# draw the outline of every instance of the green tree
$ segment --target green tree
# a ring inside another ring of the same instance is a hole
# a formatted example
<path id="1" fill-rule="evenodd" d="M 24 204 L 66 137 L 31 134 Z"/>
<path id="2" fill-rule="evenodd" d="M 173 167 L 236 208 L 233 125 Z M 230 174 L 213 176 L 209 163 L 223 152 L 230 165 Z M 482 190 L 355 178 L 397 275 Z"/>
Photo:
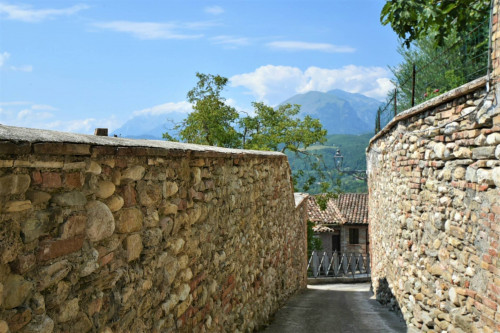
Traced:
<path id="1" fill-rule="evenodd" d="M 444 45 L 445 39 L 453 30 L 464 32 L 487 20 L 491 0 L 388 0 L 381 11 L 380 21 L 384 25 L 390 24 L 392 29 L 396 32 L 403 42 L 406 47 L 410 47 L 412 42 L 425 37 L 431 37 L 435 43 L 441 46 Z"/>
<path id="2" fill-rule="evenodd" d="M 289 151 L 299 153 L 306 153 L 305 149 L 313 144 L 325 142 L 327 132 L 322 126 L 318 119 L 314 119 L 309 116 L 305 116 L 303 120 L 296 118 L 300 111 L 300 106 L 288 104 L 281 105 L 276 108 L 271 107 L 259 102 L 254 102 L 255 116 L 253 117 L 249 116 L 242 119 L 241 124 L 243 128 L 243 136 L 245 140 L 243 147 L 247 149 L 266 150 L 278 151 L 282 152 Z"/>
<path id="3" fill-rule="evenodd" d="M 175 130 L 179 130 L 179 137 L 184 141 L 192 143 L 225 147 L 236 147 L 240 146 L 240 134 L 235 130 L 234 126 L 239 117 L 238 112 L 232 107 L 226 104 L 225 98 L 221 96 L 221 92 L 228 82 L 228 79 L 219 75 L 196 73 L 198 80 L 197 85 L 187 93 L 187 98 L 189 102 L 193 103 L 193 110 L 181 124 L 175 126 Z M 170 140 L 174 138 L 166 132 L 163 137 Z"/>

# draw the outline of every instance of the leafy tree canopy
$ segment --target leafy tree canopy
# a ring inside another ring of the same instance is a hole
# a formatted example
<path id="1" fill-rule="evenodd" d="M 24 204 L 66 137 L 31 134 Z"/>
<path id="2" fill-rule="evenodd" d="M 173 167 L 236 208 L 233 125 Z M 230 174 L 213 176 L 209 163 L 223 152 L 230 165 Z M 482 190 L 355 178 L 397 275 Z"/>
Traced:
<path id="1" fill-rule="evenodd" d="M 193 103 L 193 110 L 183 122 L 175 126 L 175 129 L 179 131 L 179 137 L 186 142 L 208 145 L 226 147 L 238 147 L 240 135 L 233 127 L 239 117 L 238 112 L 232 107 L 226 104 L 226 99 L 220 95 L 228 80 L 227 78 L 217 75 L 197 73 L 198 81 L 197 85 L 187 93 L 188 102 Z M 173 137 L 166 132 L 163 137 L 173 141 Z"/>
<path id="2" fill-rule="evenodd" d="M 458 31 L 463 32 L 468 30 L 487 20 L 491 0 L 388 0 L 382 9 L 380 18 L 383 25 L 390 24 L 392 28 L 403 41 L 403 43 L 407 48 L 414 41 L 426 36 L 432 37 L 437 44 L 441 46 L 444 45 L 445 37 L 454 29 Z"/>

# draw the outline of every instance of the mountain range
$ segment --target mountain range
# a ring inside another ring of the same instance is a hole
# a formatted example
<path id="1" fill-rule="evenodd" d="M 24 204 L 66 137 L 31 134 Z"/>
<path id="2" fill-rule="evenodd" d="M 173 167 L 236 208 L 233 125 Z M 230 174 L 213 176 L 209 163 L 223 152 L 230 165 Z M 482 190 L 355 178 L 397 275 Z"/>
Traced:
<path id="1" fill-rule="evenodd" d="M 297 104 L 301 105 L 301 113 L 299 116 L 309 115 L 314 118 L 318 118 L 329 134 L 356 134 L 356 135 L 373 132 L 375 121 L 375 117 L 377 109 L 382 103 L 374 99 L 360 94 L 347 92 L 337 89 L 326 92 L 313 91 L 302 94 L 295 95 L 284 101 L 280 104 Z M 188 114 L 184 112 L 170 111 L 167 113 L 147 113 L 137 114 L 112 133 L 118 136 L 130 138 L 155 139 L 162 139 L 162 134 L 170 129 L 172 129 L 175 123 L 181 122 Z"/>

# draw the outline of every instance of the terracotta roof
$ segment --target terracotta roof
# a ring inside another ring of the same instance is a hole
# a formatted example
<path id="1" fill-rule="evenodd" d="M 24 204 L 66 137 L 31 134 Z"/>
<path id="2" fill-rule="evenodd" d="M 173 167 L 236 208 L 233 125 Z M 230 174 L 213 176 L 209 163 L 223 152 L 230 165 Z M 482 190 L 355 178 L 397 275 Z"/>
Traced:
<path id="1" fill-rule="evenodd" d="M 368 224 L 368 193 L 346 193 L 344 194 L 339 194 L 337 199 L 331 199 L 327 202 L 327 206 L 326 210 L 322 211 L 317 204 L 314 196 L 310 196 L 308 199 L 308 216 L 310 221 L 323 224 Z"/>

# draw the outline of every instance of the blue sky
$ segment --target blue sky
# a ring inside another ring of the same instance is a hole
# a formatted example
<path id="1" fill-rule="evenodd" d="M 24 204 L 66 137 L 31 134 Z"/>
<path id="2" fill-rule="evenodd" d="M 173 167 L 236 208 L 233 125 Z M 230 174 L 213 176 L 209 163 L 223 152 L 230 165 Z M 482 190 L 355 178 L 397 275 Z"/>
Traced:
<path id="1" fill-rule="evenodd" d="M 397 37 L 391 29 L 380 25 L 379 16 L 384 0 L 332 0 L 326 1 L 300 0 L 163 1 L 100 0 L 78 1 L 65 0 L 9 1 L 0 0 L 0 124 L 50 129 L 91 134 L 95 127 L 117 128 L 136 114 L 145 113 L 167 114 L 173 110 L 189 112 L 191 106 L 185 101 L 186 94 L 196 83 L 195 72 L 223 75 L 231 79 L 224 96 L 239 110 L 251 110 L 251 101 L 261 101 L 275 105 L 296 94 L 313 90 L 326 91 L 336 88 L 364 94 L 382 100 L 390 86 L 388 65 L 395 66 L 402 60 L 397 53 Z"/>

